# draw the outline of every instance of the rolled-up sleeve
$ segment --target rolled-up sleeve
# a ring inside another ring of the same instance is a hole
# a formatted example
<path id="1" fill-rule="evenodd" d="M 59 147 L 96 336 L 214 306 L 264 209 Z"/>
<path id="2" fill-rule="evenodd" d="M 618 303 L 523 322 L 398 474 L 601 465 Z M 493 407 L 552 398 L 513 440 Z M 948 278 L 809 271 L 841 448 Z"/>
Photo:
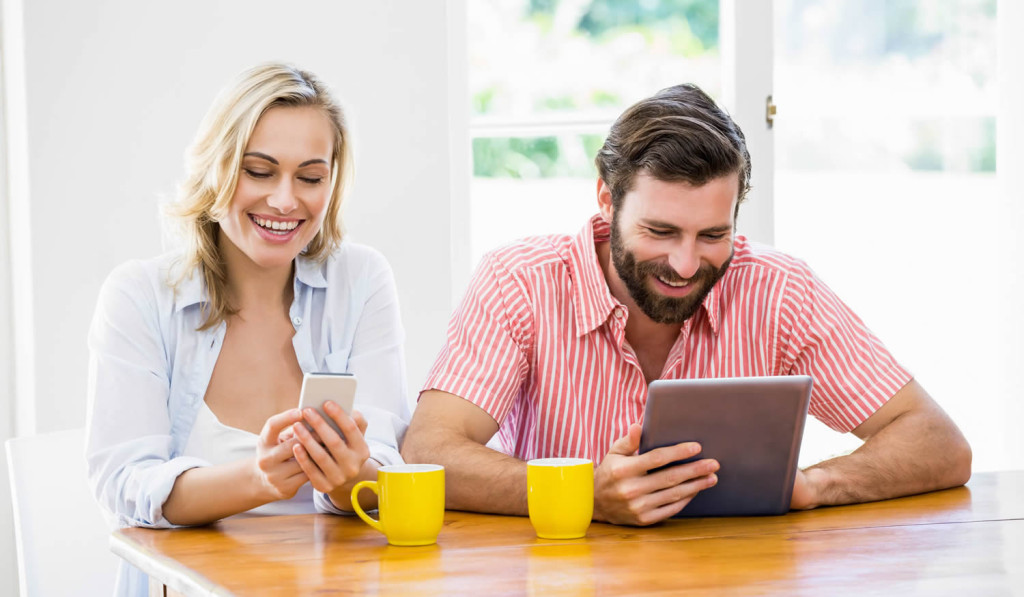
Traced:
<path id="1" fill-rule="evenodd" d="M 346 365 L 335 364 L 339 370 L 353 373 L 358 381 L 354 408 L 361 413 L 368 423 L 365 435 L 371 457 L 382 465 L 403 464 L 399 449 L 411 416 L 410 401 L 407 392 L 404 356 L 404 331 L 401 321 L 397 292 L 392 271 L 384 257 L 375 251 L 368 251 L 362 266 L 362 291 L 356 294 L 363 300 Z M 315 504 L 318 511 L 340 514 L 350 514 L 335 507 L 325 494 L 316 491 Z"/>
<path id="2" fill-rule="evenodd" d="M 209 464 L 198 458 L 171 458 L 172 442 L 168 403 L 170 380 L 166 347 L 161 335 L 157 297 L 142 263 L 132 262 L 117 268 L 103 284 L 89 334 L 90 357 L 87 396 L 87 436 L 86 455 L 90 485 L 100 505 L 114 517 L 118 526 L 166 528 L 175 526 L 164 518 L 162 508 L 178 476 L 186 470 Z"/>

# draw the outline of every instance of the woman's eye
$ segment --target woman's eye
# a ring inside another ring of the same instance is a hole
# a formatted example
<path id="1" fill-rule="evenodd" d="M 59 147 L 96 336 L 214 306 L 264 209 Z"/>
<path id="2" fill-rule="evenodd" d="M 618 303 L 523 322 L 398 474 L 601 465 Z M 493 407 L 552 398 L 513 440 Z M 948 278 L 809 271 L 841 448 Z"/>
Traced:
<path id="1" fill-rule="evenodd" d="M 316 185 L 321 183 L 325 179 L 322 177 L 299 177 L 299 180 L 308 184 Z"/>
<path id="2" fill-rule="evenodd" d="M 259 179 L 264 179 L 268 178 L 272 175 L 270 172 L 266 172 L 254 170 L 248 168 L 243 169 L 249 177 Z"/>

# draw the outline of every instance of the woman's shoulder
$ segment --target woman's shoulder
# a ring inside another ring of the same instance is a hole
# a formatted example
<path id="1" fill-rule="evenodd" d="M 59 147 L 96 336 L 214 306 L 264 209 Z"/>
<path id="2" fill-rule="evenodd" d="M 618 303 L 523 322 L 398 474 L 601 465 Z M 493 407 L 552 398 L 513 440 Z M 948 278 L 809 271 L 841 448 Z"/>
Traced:
<path id="1" fill-rule="evenodd" d="M 334 280 L 372 277 L 384 273 L 390 274 L 391 267 L 384 255 L 378 250 L 370 246 L 346 239 L 339 244 L 328 256 L 323 265 L 324 276 L 328 282 Z"/>
<path id="2" fill-rule="evenodd" d="M 166 253 L 149 259 L 134 259 L 121 263 L 112 270 L 104 283 L 103 294 L 118 293 L 153 300 L 172 299 L 177 280 L 190 280 L 184 258 L 178 253 Z"/>

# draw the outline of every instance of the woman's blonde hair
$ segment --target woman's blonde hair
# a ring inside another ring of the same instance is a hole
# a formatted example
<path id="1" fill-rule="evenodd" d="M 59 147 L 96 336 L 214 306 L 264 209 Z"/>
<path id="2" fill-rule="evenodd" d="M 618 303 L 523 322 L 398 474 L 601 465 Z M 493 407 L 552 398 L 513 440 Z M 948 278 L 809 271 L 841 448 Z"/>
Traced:
<path id="1" fill-rule="evenodd" d="M 327 116 L 334 129 L 333 153 L 331 168 L 331 194 L 323 224 L 304 252 L 310 258 L 323 261 L 342 240 L 340 207 L 345 190 L 351 179 L 352 163 L 349 135 L 341 107 L 324 85 L 311 73 L 286 64 L 268 63 L 246 70 L 220 92 L 201 123 L 195 138 L 186 155 L 186 176 L 179 188 L 178 199 L 169 209 L 170 215 L 178 222 L 186 244 L 184 262 L 174 286 L 198 270 L 202 274 L 208 293 L 208 303 L 203 306 L 205 318 L 199 330 L 214 327 L 238 310 L 228 300 L 226 288 L 227 275 L 218 247 L 219 221 L 226 216 L 237 185 L 243 154 L 259 118 L 271 107 L 317 107 Z"/>

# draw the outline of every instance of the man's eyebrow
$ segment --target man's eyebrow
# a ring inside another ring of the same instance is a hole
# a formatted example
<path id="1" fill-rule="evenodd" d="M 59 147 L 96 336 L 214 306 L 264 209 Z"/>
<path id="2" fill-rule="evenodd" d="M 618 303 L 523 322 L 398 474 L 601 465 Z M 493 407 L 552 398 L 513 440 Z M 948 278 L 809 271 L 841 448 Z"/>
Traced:
<path id="1" fill-rule="evenodd" d="M 677 232 L 681 230 L 679 227 L 673 224 L 656 219 L 645 218 L 641 220 L 642 225 L 655 228 L 661 229 L 672 232 Z M 722 225 L 710 227 L 699 231 L 699 234 L 710 234 L 727 233 L 732 231 L 733 226 L 729 224 L 722 224 Z"/>
<path id="2" fill-rule="evenodd" d="M 656 219 L 648 218 L 644 218 L 640 221 L 644 226 L 675 231 L 679 230 L 679 227 L 673 224 Z"/>
<path id="3" fill-rule="evenodd" d="M 279 165 L 279 162 L 274 158 L 268 155 L 264 154 L 260 152 L 246 152 L 243 157 L 255 157 L 263 159 L 270 162 L 275 165 Z"/>

